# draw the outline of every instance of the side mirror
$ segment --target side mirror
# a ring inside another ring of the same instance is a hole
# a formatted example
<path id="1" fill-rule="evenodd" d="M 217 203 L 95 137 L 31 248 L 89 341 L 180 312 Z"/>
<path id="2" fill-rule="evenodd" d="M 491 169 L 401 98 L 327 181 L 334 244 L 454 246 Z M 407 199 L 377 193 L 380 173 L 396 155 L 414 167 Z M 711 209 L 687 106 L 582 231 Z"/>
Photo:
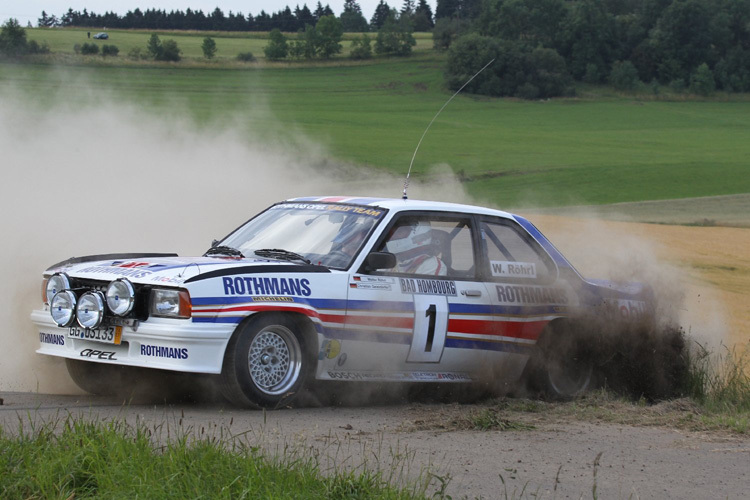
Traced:
<path id="1" fill-rule="evenodd" d="M 396 257 L 393 253 L 385 252 L 372 252 L 366 257 L 365 264 L 367 270 L 372 271 L 383 269 L 390 269 L 396 267 L 397 263 Z"/>
<path id="2" fill-rule="evenodd" d="M 213 239 L 211 243 L 211 248 L 216 247 L 219 242 L 219 240 Z"/>

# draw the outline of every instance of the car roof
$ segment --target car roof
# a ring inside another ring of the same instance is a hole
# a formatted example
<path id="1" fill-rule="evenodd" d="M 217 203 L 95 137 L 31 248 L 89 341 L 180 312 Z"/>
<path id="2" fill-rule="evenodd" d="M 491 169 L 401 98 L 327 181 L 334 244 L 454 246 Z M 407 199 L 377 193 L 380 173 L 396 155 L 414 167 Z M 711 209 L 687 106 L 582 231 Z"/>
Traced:
<path id="1" fill-rule="evenodd" d="M 286 200 L 286 202 L 321 202 L 350 204 L 366 206 L 375 206 L 395 211 L 418 210 L 435 210 L 451 212 L 478 214 L 509 218 L 514 218 L 513 214 L 499 210 L 470 205 L 445 202 L 392 198 L 383 198 L 348 196 L 316 196 L 312 197 L 303 197 Z"/>

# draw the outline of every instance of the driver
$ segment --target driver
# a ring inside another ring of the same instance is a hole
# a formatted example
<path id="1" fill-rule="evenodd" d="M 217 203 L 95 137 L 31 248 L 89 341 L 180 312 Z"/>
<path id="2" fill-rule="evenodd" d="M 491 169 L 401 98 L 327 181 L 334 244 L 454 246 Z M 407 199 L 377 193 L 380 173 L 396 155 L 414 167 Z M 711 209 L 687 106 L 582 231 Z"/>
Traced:
<path id="1" fill-rule="evenodd" d="M 443 276 L 447 275 L 448 268 L 437 255 L 435 247 L 432 243 L 432 230 L 429 221 L 418 220 L 406 225 L 395 228 L 385 245 L 387 251 L 396 255 L 397 259 L 396 271 L 404 273 L 426 275 Z"/>
<path id="2" fill-rule="evenodd" d="M 349 263 L 356 253 L 366 236 L 369 230 L 368 226 L 364 224 L 351 223 L 337 234 L 332 241 L 332 245 L 331 250 L 327 256 L 327 265 L 331 267 L 344 267 Z"/>

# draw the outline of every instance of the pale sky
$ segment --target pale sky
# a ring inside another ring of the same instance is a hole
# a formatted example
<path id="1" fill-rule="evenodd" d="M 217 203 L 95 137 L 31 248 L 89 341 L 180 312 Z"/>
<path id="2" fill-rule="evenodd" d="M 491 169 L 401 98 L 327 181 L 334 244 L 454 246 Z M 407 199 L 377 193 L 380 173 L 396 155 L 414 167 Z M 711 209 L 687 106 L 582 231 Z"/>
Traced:
<path id="1" fill-rule="evenodd" d="M 0 21 L 4 22 L 10 18 L 16 18 L 22 26 L 26 26 L 29 20 L 35 27 L 43 9 L 49 16 L 53 14 L 59 17 L 70 8 L 79 12 L 85 8 L 90 12 L 101 14 L 107 11 L 113 11 L 121 15 L 125 14 L 128 10 L 156 8 L 168 11 L 173 10 L 184 11 L 188 8 L 202 11 L 207 14 L 213 11 L 218 6 L 226 15 L 230 11 L 256 15 L 263 9 L 269 14 L 281 10 L 288 5 L 293 11 L 296 6 L 307 5 L 313 12 L 318 0 L 287 1 L 283 0 L 0 0 Z M 379 0 L 359 0 L 358 2 L 368 23 L 372 16 Z M 340 15 L 343 8 L 344 0 L 321 1 L 322 6 L 329 5 L 336 15 Z M 400 10 L 404 0 L 385 0 L 389 6 Z M 436 0 L 427 0 L 434 13 Z"/>

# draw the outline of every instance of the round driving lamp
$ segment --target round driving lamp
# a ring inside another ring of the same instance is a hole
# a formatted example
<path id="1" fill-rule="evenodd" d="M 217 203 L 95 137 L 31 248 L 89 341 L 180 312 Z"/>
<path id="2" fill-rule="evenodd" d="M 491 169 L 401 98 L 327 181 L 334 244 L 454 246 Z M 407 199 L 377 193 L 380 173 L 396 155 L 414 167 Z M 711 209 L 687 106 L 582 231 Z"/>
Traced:
<path id="1" fill-rule="evenodd" d="M 50 313 L 52 318 L 59 327 L 67 327 L 71 325 L 75 317 L 76 302 L 76 297 L 74 293 L 69 290 L 64 290 L 55 294 L 50 301 Z"/>
<path id="2" fill-rule="evenodd" d="M 97 328 L 102 322 L 104 315 L 104 298 L 102 293 L 97 291 L 91 291 L 84 294 L 79 298 L 76 313 L 77 320 L 81 327 L 90 329 Z"/>
<path id="3" fill-rule="evenodd" d="M 69 279 L 66 274 L 62 273 L 56 273 L 50 277 L 47 283 L 46 290 L 46 300 L 48 304 L 50 304 L 54 296 L 59 292 L 70 289 L 70 283 Z"/>
<path id="4" fill-rule="evenodd" d="M 133 285 L 127 279 L 117 279 L 109 284 L 106 290 L 106 302 L 109 309 L 113 313 L 119 316 L 124 316 L 131 312 L 134 306 L 135 298 L 135 293 Z"/>

